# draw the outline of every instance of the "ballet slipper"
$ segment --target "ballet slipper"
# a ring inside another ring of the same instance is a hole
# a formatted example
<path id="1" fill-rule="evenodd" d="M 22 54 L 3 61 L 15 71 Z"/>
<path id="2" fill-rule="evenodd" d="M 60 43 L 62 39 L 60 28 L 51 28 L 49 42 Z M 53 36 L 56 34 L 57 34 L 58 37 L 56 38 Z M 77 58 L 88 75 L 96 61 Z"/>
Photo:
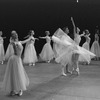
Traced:
<path id="1" fill-rule="evenodd" d="M 23 92 L 21 89 L 17 94 L 18 96 L 22 96 Z"/>
<path id="2" fill-rule="evenodd" d="M 62 74 L 63 76 L 67 76 L 67 74 L 63 73 Z"/>

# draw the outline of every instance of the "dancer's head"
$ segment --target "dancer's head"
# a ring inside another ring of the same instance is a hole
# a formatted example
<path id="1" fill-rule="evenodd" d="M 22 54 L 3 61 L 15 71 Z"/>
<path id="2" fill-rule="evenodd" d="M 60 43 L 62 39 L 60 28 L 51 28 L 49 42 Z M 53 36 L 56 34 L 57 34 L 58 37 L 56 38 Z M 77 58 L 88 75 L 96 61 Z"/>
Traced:
<path id="1" fill-rule="evenodd" d="M 11 36 L 14 41 L 18 40 L 18 35 L 16 31 L 14 29 L 11 33 Z"/>
<path id="2" fill-rule="evenodd" d="M 96 29 L 96 32 L 94 33 L 99 34 L 99 29 Z"/>
<path id="3" fill-rule="evenodd" d="M 3 31 L 0 31 L 0 35 L 1 37 L 3 33 L 1 32 Z"/>
<path id="4" fill-rule="evenodd" d="M 84 29 L 85 35 L 89 35 L 89 33 L 90 35 L 89 30 L 86 29 L 85 31 Z"/>
<path id="5" fill-rule="evenodd" d="M 35 30 L 30 30 L 29 33 L 30 36 L 33 36 L 35 34 L 34 31 Z"/>
<path id="6" fill-rule="evenodd" d="M 64 27 L 63 30 L 67 35 L 69 32 L 69 31 L 68 27 Z"/>
<path id="7" fill-rule="evenodd" d="M 45 31 L 46 36 L 49 36 L 50 34 L 50 32 L 49 31 Z"/>

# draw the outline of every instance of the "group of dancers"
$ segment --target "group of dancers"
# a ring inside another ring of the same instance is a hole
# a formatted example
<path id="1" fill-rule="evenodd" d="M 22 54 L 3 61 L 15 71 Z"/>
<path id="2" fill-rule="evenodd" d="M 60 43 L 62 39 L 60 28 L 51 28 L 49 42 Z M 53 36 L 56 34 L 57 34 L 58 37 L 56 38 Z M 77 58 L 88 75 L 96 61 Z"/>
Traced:
<path id="1" fill-rule="evenodd" d="M 3 41 L 2 32 L 0 32 L 0 60 L 3 65 L 3 63 L 4 60 L 8 60 L 7 65 L 4 77 L 3 84 L 3 89 L 7 92 L 9 92 L 11 96 L 16 95 L 20 96 L 24 93 L 23 92 L 29 84 L 29 79 L 27 74 L 23 66 L 23 63 L 28 63 L 30 66 L 35 65 L 35 64 L 38 60 L 37 54 L 34 46 L 35 40 L 44 39 L 46 39 L 46 44 L 44 45 L 42 50 L 40 54 L 39 55 L 42 60 L 48 62 L 49 64 L 51 60 L 54 59 L 56 60 L 54 61 L 60 64 L 61 64 L 62 68 L 61 74 L 64 76 L 67 76 L 67 74 L 75 74 L 79 75 L 80 73 L 79 66 L 79 62 L 83 62 L 88 64 L 90 63 L 92 58 L 99 59 L 100 55 L 100 48 L 98 40 L 99 42 L 99 37 L 97 33 L 95 35 L 95 39 L 90 51 L 90 34 L 88 30 L 83 31 L 83 33 L 82 34 L 78 34 L 80 33 L 80 29 L 77 27 L 76 27 L 73 19 L 71 16 L 71 20 L 73 27 L 74 39 L 71 39 L 69 35 L 67 34 L 71 34 L 69 32 L 69 30 L 67 26 L 64 31 L 60 28 L 57 29 L 55 33 L 51 36 L 49 31 L 46 31 L 46 36 L 44 37 L 35 38 L 34 35 L 34 31 L 32 30 L 30 31 L 28 36 L 26 36 L 24 41 L 19 41 L 17 32 L 16 31 L 12 31 L 11 33 L 10 42 L 7 49 L 5 56 L 4 54 Z M 86 41 L 81 48 L 81 46 L 79 46 L 81 39 L 81 38 L 83 35 L 86 39 Z M 21 58 L 22 54 L 23 48 L 22 44 L 25 44 L 26 42 L 23 59 Z M 50 43 L 51 43 L 51 39 L 53 42 L 53 49 L 52 47 Z"/>

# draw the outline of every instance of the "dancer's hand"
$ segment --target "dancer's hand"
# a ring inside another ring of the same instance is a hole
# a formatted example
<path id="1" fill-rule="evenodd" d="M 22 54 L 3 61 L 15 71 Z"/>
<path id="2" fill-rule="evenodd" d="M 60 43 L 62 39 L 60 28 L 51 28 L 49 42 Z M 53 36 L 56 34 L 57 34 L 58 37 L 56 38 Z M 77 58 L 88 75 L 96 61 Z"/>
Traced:
<path id="1" fill-rule="evenodd" d="M 34 38 L 36 40 L 40 40 L 38 38 Z"/>
<path id="2" fill-rule="evenodd" d="M 71 21 L 73 21 L 73 17 L 71 17 Z"/>

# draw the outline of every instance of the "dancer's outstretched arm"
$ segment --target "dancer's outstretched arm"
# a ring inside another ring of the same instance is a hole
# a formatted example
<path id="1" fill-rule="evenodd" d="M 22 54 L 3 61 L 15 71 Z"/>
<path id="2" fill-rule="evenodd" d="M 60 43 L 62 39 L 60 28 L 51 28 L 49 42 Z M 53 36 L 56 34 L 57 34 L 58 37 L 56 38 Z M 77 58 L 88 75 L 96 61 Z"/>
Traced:
<path id="1" fill-rule="evenodd" d="M 38 37 L 42 39 L 46 39 L 48 37 L 44 36 L 46 37 Z"/>
<path id="2" fill-rule="evenodd" d="M 21 44 L 25 44 L 26 42 L 30 41 L 31 38 L 28 38 L 28 39 L 21 41 L 20 40 Z"/>
<path id="3" fill-rule="evenodd" d="M 85 33 L 84 30 L 82 34 L 80 34 L 81 37 L 86 35 L 85 34 Z"/>

